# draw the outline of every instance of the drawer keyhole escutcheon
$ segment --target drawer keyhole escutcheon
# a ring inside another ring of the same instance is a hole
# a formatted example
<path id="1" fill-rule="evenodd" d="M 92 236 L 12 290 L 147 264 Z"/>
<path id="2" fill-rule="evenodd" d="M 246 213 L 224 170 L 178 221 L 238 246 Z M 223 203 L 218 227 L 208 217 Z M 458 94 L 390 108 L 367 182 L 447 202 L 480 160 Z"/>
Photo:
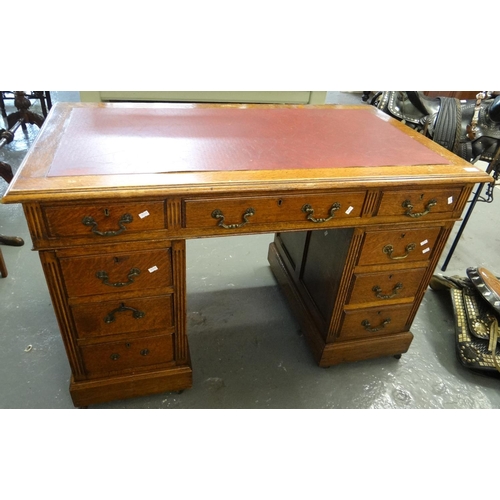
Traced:
<path id="1" fill-rule="evenodd" d="M 378 285 L 373 287 L 372 290 L 375 294 L 377 298 L 384 299 L 390 299 L 396 296 L 401 289 L 403 288 L 403 284 L 399 282 L 393 287 L 391 294 L 383 294 L 381 289 Z"/>
<path id="2" fill-rule="evenodd" d="M 334 218 L 335 212 L 340 209 L 341 205 L 337 202 L 332 205 L 329 211 L 329 217 L 325 218 L 314 218 L 314 210 L 310 204 L 306 204 L 302 207 L 301 211 L 307 214 L 306 219 L 314 223 L 322 223 L 327 222 Z"/>
<path id="3" fill-rule="evenodd" d="M 140 270 L 137 268 L 132 268 L 127 276 L 128 280 L 127 282 L 120 282 L 110 283 L 108 274 L 104 271 L 98 271 L 95 276 L 102 281 L 104 285 L 115 287 L 123 287 L 134 283 L 134 278 L 140 274 Z"/>
<path id="4" fill-rule="evenodd" d="M 210 216 L 213 218 L 218 219 L 217 225 L 222 228 L 227 229 L 235 229 L 240 228 L 249 223 L 248 218 L 255 215 L 255 209 L 250 207 L 246 210 L 242 216 L 243 222 L 236 224 L 225 224 L 224 221 L 225 217 L 220 209 L 215 209 Z"/>
<path id="5" fill-rule="evenodd" d="M 120 234 L 126 230 L 125 224 L 130 224 L 133 220 L 133 216 L 129 214 L 125 214 L 121 216 L 118 222 L 119 229 L 115 231 L 99 231 L 97 227 L 98 223 L 91 216 L 87 216 L 82 219 L 82 224 L 91 227 L 91 231 L 95 234 L 99 236 L 109 237 L 110 236 L 116 236 Z M 106 214 L 106 208 L 104 212 L 107 217 L 110 211 Z"/>
<path id="6" fill-rule="evenodd" d="M 435 199 L 431 199 L 427 204 L 424 211 L 422 212 L 413 213 L 412 211 L 414 207 L 411 204 L 410 200 L 406 200 L 402 203 L 402 207 L 407 209 L 407 210 L 404 215 L 414 218 L 418 218 L 426 215 L 430 212 L 431 208 L 437 205 L 437 200 Z"/>
<path id="7" fill-rule="evenodd" d="M 120 357 L 121 356 L 117 353 L 113 353 L 112 355 L 111 353 L 110 359 L 113 361 L 117 361 Z"/>
<path id="8" fill-rule="evenodd" d="M 119 307 L 113 310 L 106 315 L 104 319 L 105 323 L 109 324 L 115 321 L 115 314 L 127 311 L 132 311 L 132 317 L 135 319 L 140 319 L 145 316 L 145 312 L 126 306 L 122 302 Z"/>
<path id="9" fill-rule="evenodd" d="M 149 353 L 149 349 L 144 349 L 140 351 L 140 354 L 143 356 L 147 356 Z"/>
<path id="10" fill-rule="evenodd" d="M 416 244 L 415 243 L 411 243 L 406 246 L 405 250 L 405 254 L 400 256 L 393 256 L 394 249 L 393 245 L 387 245 L 383 247 L 382 251 L 389 256 L 390 259 L 395 260 L 400 260 L 404 259 L 408 257 L 411 251 L 415 250 L 416 246 Z"/>
<path id="11" fill-rule="evenodd" d="M 383 320 L 379 326 L 377 327 L 372 327 L 369 321 L 369 320 L 366 319 L 361 322 L 361 324 L 365 329 L 366 330 L 373 333 L 377 332 L 384 328 L 391 322 L 391 318 L 386 318 L 388 319 Z"/>

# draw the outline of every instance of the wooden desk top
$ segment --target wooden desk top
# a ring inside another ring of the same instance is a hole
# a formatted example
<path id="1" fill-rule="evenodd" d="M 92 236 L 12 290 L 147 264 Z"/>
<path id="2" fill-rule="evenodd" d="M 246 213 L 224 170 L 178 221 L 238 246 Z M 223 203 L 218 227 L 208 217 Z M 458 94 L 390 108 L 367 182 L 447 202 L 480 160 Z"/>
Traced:
<path id="1" fill-rule="evenodd" d="M 60 103 L 54 107 L 2 201 L 6 203 L 66 199 L 209 193 L 263 192 L 275 190 L 324 189 L 394 184 L 411 186 L 423 184 L 486 182 L 490 179 L 484 172 L 374 108 L 367 106 L 328 106 L 169 104 L 114 104 Z"/>

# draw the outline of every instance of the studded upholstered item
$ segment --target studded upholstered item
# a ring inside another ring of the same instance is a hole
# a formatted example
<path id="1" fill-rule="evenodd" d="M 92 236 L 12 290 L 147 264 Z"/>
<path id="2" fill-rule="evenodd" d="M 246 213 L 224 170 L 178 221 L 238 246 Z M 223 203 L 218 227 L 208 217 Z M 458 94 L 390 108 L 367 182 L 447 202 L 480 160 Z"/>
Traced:
<path id="1" fill-rule="evenodd" d="M 500 280 L 492 273 L 483 267 L 475 268 L 467 268 L 467 277 L 463 278 L 455 276 L 449 277 L 438 275 L 433 276 L 430 283 L 431 288 L 435 290 L 450 290 L 455 319 L 456 341 L 457 356 L 462 365 L 472 370 L 485 372 L 500 377 L 500 351 L 498 331 L 498 317 L 500 310 Z"/>

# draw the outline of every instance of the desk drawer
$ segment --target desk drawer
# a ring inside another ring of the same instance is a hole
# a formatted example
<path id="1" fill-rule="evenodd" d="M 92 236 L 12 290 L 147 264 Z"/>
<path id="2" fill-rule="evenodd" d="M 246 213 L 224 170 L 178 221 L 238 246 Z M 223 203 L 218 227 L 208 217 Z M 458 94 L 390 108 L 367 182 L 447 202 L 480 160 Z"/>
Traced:
<path id="1" fill-rule="evenodd" d="M 114 203 L 101 203 L 66 205 L 43 207 L 43 211 L 47 224 L 49 235 L 53 237 L 69 237 L 86 236 L 99 241 L 112 239 L 124 234 L 155 230 L 165 229 L 166 225 L 165 218 L 165 203 L 162 201 L 146 202 Z"/>
<path id="2" fill-rule="evenodd" d="M 79 339 L 129 333 L 138 333 L 173 327 L 173 302 L 172 295 L 154 297 L 126 299 L 94 303 L 78 304 L 71 308 Z"/>
<path id="3" fill-rule="evenodd" d="M 349 311 L 344 311 L 339 336 L 339 340 L 344 340 L 356 338 L 366 338 L 397 333 L 405 331 L 407 321 L 413 304 L 389 307 L 364 309 Z"/>
<path id="4" fill-rule="evenodd" d="M 172 285 L 172 264 L 170 247 L 160 250 L 142 251 L 123 253 L 119 252 L 100 256 L 95 255 L 82 257 L 61 258 L 60 263 L 68 296 L 75 297 L 103 294 L 115 294 L 135 290 L 148 290 Z"/>
<path id="5" fill-rule="evenodd" d="M 126 341 L 95 344 L 81 347 L 82 356 L 86 372 L 89 377 L 93 377 L 105 375 L 109 373 L 135 369 L 155 365 L 172 362 L 174 358 L 173 343 L 172 335 L 157 336 L 147 337 Z"/>
<path id="6" fill-rule="evenodd" d="M 389 271 L 379 273 L 373 273 L 355 274 L 353 278 L 353 284 L 351 293 L 347 303 L 352 304 L 360 304 L 370 302 L 378 302 L 382 303 L 399 299 L 410 298 L 414 296 L 419 286 L 425 272 L 427 268 L 421 268 L 417 269 Z"/>
<path id="7" fill-rule="evenodd" d="M 406 220 L 422 220 L 426 218 L 433 218 L 433 214 L 453 213 L 461 192 L 460 188 L 443 189 L 387 191 L 382 194 L 382 198 L 377 215 L 381 216 L 396 215 L 400 215 Z"/>
<path id="8" fill-rule="evenodd" d="M 344 193 L 292 196 L 288 195 L 272 197 L 246 198 L 218 198 L 198 200 L 184 200 L 184 228 L 211 228 L 218 229 L 222 232 L 228 229 L 238 229 L 245 226 L 262 225 L 282 222 L 287 223 L 298 223 L 301 227 L 307 224 L 313 229 L 322 224 L 330 224 L 341 218 L 355 218 L 360 216 L 365 197 L 365 192 Z"/>
<path id="9" fill-rule="evenodd" d="M 358 263 L 360 265 L 372 265 L 396 263 L 422 261 L 428 260 L 432 254 L 432 250 L 441 230 L 441 227 L 428 227 L 430 228 L 411 229 L 405 230 L 405 229 L 389 231 L 367 231 L 364 240 Z"/>

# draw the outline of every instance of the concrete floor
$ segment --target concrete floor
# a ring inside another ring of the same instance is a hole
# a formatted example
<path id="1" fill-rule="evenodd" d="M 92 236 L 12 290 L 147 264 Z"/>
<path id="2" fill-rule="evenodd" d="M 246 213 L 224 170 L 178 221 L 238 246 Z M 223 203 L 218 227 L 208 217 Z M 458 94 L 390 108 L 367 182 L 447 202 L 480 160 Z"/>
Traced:
<path id="1" fill-rule="evenodd" d="M 188 330 L 194 374 L 194 387 L 180 394 L 168 393 L 97 405 L 91 408 L 257 408 L 500 408 L 500 380 L 470 373 L 460 365 L 455 356 L 454 323 L 448 295 L 428 290 L 412 327 L 415 337 L 409 351 L 398 361 L 392 357 L 342 365 L 323 369 L 316 366 L 298 326 L 278 288 L 267 262 L 267 251 L 272 235 L 191 240 L 187 242 L 188 276 Z M 70 372 L 37 253 L 31 251 L 29 234 L 21 205 L 0 205 L 0 234 L 21 236 L 27 243 L 22 247 L 1 246 L 10 276 L 0 280 L 1 309 L 0 338 L 0 408 L 73 408 L 68 389 Z M 492 204 L 478 203 L 445 274 L 464 274 L 468 266 L 484 266 L 499 274 L 500 226 L 495 217 L 500 202 L 497 198 Z M 37 133 L 37 127 L 28 126 L 28 134 L 18 129 L 14 142 L 0 150 L 0 159 L 9 163 L 16 170 Z M 328 92 L 329 103 L 361 103 L 361 93 Z M 53 101 L 79 101 L 79 92 L 52 92 Z M 0 197 L 8 185 L 0 178 Z M 440 267 L 454 237 L 453 233 L 441 260 Z"/>

